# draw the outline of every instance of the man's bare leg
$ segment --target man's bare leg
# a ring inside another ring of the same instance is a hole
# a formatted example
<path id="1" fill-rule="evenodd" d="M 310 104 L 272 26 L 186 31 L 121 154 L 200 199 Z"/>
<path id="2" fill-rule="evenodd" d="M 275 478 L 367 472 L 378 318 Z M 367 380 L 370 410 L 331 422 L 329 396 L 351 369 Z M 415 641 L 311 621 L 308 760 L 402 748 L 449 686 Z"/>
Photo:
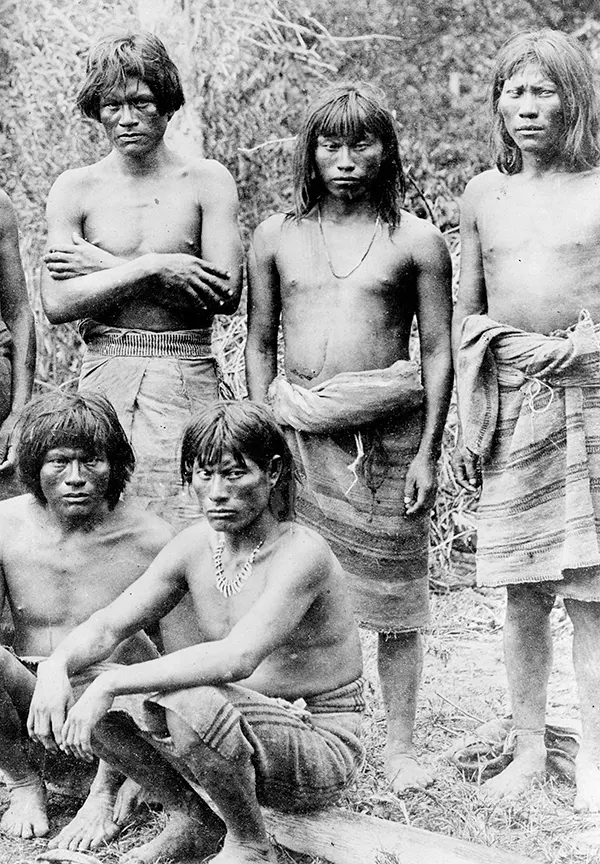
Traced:
<path id="1" fill-rule="evenodd" d="M 35 685 L 35 678 L 6 648 L 0 648 L 0 767 L 7 781 L 9 793 L 9 806 L 0 820 L 0 831 L 15 837 L 26 839 L 45 836 L 49 829 L 46 811 L 46 791 L 39 773 L 29 762 L 22 750 L 22 715 L 26 716 L 29 704 Z"/>
<path id="2" fill-rule="evenodd" d="M 211 860 L 216 864 L 277 864 L 277 859 L 268 839 L 256 793 L 256 782 L 254 769 L 248 757 L 246 762 L 237 761 L 233 763 L 206 746 L 187 724 L 171 712 L 167 712 L 167 722 L 177 748 L 177 757 L 195 776 L 199 785 L 204 789 L 215 803 L 225 823 L 227 832 L 222 850 Z"/>
<path id="3" fill-rule="evenodd" d="M 50 840 L 48 847 L 82 851 L 99 848 L 103 844 L 109 842 L 119 834 L 125 822 L 133 810 L 134 798 L 128 798 L 129 807 L 120 807 L 118 819 L 115 815 L 115 808 L 118 794 L 124 780 L 123 776 L 104 762 L 100 761 L 97 773 L 91 786 L 89 794 L 84 803 L 75 816 L 61 831 L 57 836 Z"/>
<path id="4" fill-rule="evenodd" d="M 576 759 L 576 777 L 577 793 L 574 806 L 577 812 L 600 812 L 600 701 L 598 697 L 600 690 L 600 603 L 578 601 L 565 599 L 565 605 L 573 624 L 573 659 L 579 697 L 582 725 L 582 740 L 580 749 Z"/>
<path id="5" fill-rule="evenodd" d="M 378 667 L 387 723 L 387 741 L 384 752 L 384 768 L 394 793 L 400 795 L 407 791 L 424 789 L 435 781 L 433 775 L 418 764 L 413 744 L 413 737 L 416 715 L 418 694 L 423 664 L 423 647 L 421 633 L 413 632 L 395 635 L 379 634 L 378 651 Z"/>
<path id="6" fill-rule="evenodd" d="M 493 800 L 516 798 L 531 787 L 534 782 L 544 780 L 546 773 L 546 749 L 544 741 L 547 688 L 552 665 L 552 641 L 549 617 L 553 602 L 533 586 L 526 585 L 516 586 L 507 587 L 507 603 L 504 636 L 505 661 L 516 737 L 515 751 L 511 764 L 497 776 L 487 781 L 482 788 L 485 796 Z"/>
<path id="7" fill-rule="evenodd" d="M 225 832 L 224 824 L 191 788 L 177 771 L 147 742 L 141 737 L 127 721 L 108 716 L 94 729 L 93 744 L 95 752 L 115 769 L 132 778 L 144 789 L 151 790 L 153 799 L 162 803 L 168 815 L 168 821 L 164 830 L 152 841 L 129 851 L 122 861 L 131 864 L 154 864 L 154 862 L 192 858 L 200 860 L 215 852 Z"/>

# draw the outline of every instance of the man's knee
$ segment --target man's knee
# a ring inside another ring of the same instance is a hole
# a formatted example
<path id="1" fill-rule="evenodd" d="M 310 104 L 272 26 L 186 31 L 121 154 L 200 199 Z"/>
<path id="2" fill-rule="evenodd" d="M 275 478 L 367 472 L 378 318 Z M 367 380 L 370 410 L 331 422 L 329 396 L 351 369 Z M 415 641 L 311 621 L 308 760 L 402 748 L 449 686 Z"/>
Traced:
<path id="1" fill-rule="evenodd" d="M 536 584 L 507 585 L 507 614 L 509 615 L 535 619 L 541 617 L 547 618 L 554 607 L 555 597 L 552 593 L 543 590 Z"/>
<path id="2" fill-rule="evenodd" d="M 171 750 L 174 757 L 185 762 L 192 755 L 197 753 L 198 749 L 202 744 L 200 737 L 188 724 L 172 711 L 166 710 L 166 722 L 172 742 Z"/>

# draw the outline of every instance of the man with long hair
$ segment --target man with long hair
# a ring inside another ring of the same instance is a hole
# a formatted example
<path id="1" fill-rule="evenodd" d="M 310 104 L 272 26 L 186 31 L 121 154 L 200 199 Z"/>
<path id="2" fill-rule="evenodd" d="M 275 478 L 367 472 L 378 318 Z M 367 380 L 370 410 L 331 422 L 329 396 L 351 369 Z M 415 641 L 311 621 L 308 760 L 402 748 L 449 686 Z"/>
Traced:
<path id="1" fill-rule="evenodd" d="M 514 723 L 515 750 L 512 763 L 483 787 L 492 799 L 514 798 L 546 776 L 545 717 L 548 681 L 552 663 L 552 642 L 549 616 L 557 595 L 562 598 L 574 628 L 573 658 L 580 701 L 583 735 L 576 766 L 576 810 L 600 812 L 600 472 L 599 453 L 600 359 L 600 307 L 600 175 L 599 118 L 594 69 L 588 55 L 574 37 L 550 30 L 515 35 L 501 48 L 496 62 L 492 93 L 493 135 L 497 167 L 470 180 L 464 195 L 461 218 L 461 279 L 454 320 L 462 440 L 455 456 L 457 479 L 471 490 L 481 485 L 478 532 L 478 582 L 484 586 L 506 586 L 505 658 Z"/>
<path id="2" fill-rule="evenodd" d="M 339 84 L 321 93 L 309 106 L 297 139 L 294 165 L 295 213 L 273 215 L 256 229 L 250 260 L 249 329 L 246 353 L 247 378 L 250 398 L 271 403 L 277 420 L 284 425 L 301 473 L 297 507 L 300 521 L 318 529 L 330 543 L 346 572 L 347 586 L 358 623 L 378 633 L 378 664 L 388 728 L 384 760 L 386 773 L 396 794 L 430 784 L 432 775 L 416 762 L 413 735 L 422 662 L 421 630 L 428 624 L 428 520 L 436 489 L 436 468 L 452 382 L 450 338 L 451 294 L 449 253 L 438 229 L 402 209 L 404 180 L 395 121 L 379 90 L 367 85 Z M 410 334 L 415 314 L 420 336 L 421 373 L 409 359 Z M 276 378 L 278 327 L 283 321 L 285 378 Z"/>
<path id="3" fill-rule="evenodd" d="M 35 753 L 27 754 L 23 748 L 28 709 L 35 686 L 37 668 L 76 625 L 124 591 L 146 568 L 172 535 L 170 527 L 155 515 L 143 513 L 120 500 L 134 467 L 134 455 L 112 406 L 99 394 L 75 395 L 56 393 L 32 401 L 24 412 L 17 452 L 20 475 L 27 494 L 0 503 L 0 610 L 9 603 L 14 624 L 13 648 L 0 647 L 0 767 L 8 786 L 9 804 L 0 821 L 1 832 L 25 839 L 44 836 L 49 832 L 44 781 L 36 763 Z M 124 796 L 116 803 L 123 776 L 103 763 L 79 813 L 49 845 L 77 849 L 96 848 L 117 834 L 127 809 Z M 113 658 L 127 664 L 158 655 L 155 649 L 142 633 L 132 636 L 118 648 Z M 90 681 L 77 681 L 78 693 Z"/>
<path id="4" fill-rule="evenodd" d="M 237 195 L 233 178 L 223 166 L 211 159 L 189 160 L 164 142 L 169 121 L 184 102 L 179 73 L 161 41 L 152 34 L 136 33 L 100 40 L 89 52 L 86 78 L 76 101 L 83 115 L 102 124 L 110 145 L 110 153 L 96 164 L 65 171 L 52 187 L 47 204 L 48 244 L 42 283 L 43 306 L 52 324 L 78 319 L 86 348 L 79 388 L 101 391 L 111 399 L 136 453 L 137 469 L 128 493 L 178 526 L 197 515 L 195 504 L 186 500 L 177 481 L 177 444 L 181 429 L 194 411 L 218 398 L 221 379 L 210 345 L 213 315 L 233 312 L 238 304 L 241 287 L 242 252 L 237 221 Z"/>
<path id="5" fill-rule="evenodd" d="M 289 519 L 294 476 L 292 458 L 283 435 L 265 407 L 245 402 L 220 402 L 192 419 L 184 433 L 181 460 L 182 479 L 193 486 L 206 518 L 178 534 L 134 585 L 66 637 L 40 672 L 29 716 L 29 728 L 35 738 L 86 760 L 94 752 L 136 780 L 168 808 L 170 816 L 164 831 L 148 843 L 131 851 L 131 861 L 208 860 L 226 833 L 224 848 L 210 861 L 232 864 L 276 863 L 261 816 L 260 804 L 290 811 L 321 808 L 335 801 L 354 779 L 364 754 L 358 737 L 363 707 L 360 643 L 345 591 L 340 565 L 321 536 Z M 104 660 L 123 638 L 165 615 L 188 590 L 193 600 L 199 641 L 132 667 L 114 664 L 97 678 L 73 706 L 70 678 Z M 216 806 L 219 816 L 195 791 L 199 786 Z"/>

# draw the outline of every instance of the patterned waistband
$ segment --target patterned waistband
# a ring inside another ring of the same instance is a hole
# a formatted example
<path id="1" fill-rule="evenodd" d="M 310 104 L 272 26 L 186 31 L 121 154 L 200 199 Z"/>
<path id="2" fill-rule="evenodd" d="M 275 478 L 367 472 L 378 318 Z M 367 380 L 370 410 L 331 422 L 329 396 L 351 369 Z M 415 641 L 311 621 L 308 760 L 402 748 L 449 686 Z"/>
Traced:
<path id="1" fill-rule="evenodd" d="M 212 334 L 211 329 L 183 331 L 166 331 L 120 330 L 112 327 L 108 332 L 90 333 L 85 335 L 85 342 L 93 352 L 108 356 L 151 357 L 208 358 L 212 356 L 211 338 Z"/>

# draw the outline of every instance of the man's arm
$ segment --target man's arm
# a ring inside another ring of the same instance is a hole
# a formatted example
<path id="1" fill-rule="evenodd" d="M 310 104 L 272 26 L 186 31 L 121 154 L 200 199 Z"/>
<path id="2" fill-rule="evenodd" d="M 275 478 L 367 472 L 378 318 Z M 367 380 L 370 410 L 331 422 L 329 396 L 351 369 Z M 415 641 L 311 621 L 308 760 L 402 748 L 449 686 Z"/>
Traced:
<path id="1" fill-rule="evenodd" d="M 31 702 L 28 720 L 29 735 L 49 749 L 56 749 L 56 743 L 61 744 L 61 732 L 67 711 L 73 701 L 69 676 L 109 657 L 121 642 L 165 615 L 181 600 L 187 589 L 185 574 L 186 538 L 179 535 L 162 549 L 145 573 L 110 604 L 96 612 L 71 632 L 39 667 L 36 686 Z"/>
<path id="2" fill-rule="evenodd" d="M 429 224 L 419 226 L 428 234 L 419 239 L 419 251 L 415 257 L 417 300 L 417 320 L 419 331 L 422 379 L 425 395 L 423 429 L 419 448 L 407 474 L 405 489 L 406 515 L 412 515 L 430 509 L 434 501 L 436 489 L 436 464 L 440 454 L 442 437 L 452 389 L 453 376 L 450 332 L 452 309 L 451 280 L 452 276 L 450 256 L 445 242 L 439 231 Z"/>
<path id="3" fill-rule="evenodd" d="M 269 385 L 277 373 L 277 344 L 281 307 L 279 278 L 275 258 L 283 216 L 274 216 L 262 223 L 255 231 L 248 261 L 248 332 L 245 355 L 247 386 L 250 399 L 261 402 L 265 399 Z"/>
<path id="4" fill-rule="evenodd" d="M 17 223 L 13 207 L 3 191 L 0 195 L 0 304 L 2 317 L 11 335 L 12 341 L 11 364 L 11 410 L 0 429 L 0 473 L 14 467 L 14 448 L 10 449 L 10 440 L 16 422 L 21 411 L 29 399 L 32 391 L 36 351 L 34 321 L 28 299 L 26 284 L 19 252 Z"/>
<path id="5" fill-rule="evenodd" d="M 202 218 L 201 241 L 202 259 L 208 262 L 214 262 L 220 270 L 227 273 L 228 277 L 221 287 L 216 307 L 210 294 L 200 295 L 211 313 L 230 314 L 236 310 L 240 300 L 243 278 L 243 252 L 238 223 L 239 204 L 237 190 L 234 179 L 224 166 L 213 160 L 206 160 L 203 164 L 203 170 L 200 176 Z"/>
<path id="6" fill-rule="evenodd" d="M 480 179 L 476 178 L 467 185 L 461 204 L 460 232 L 461 240 L 461 258 L 459 288 L 452 320 L 452 339 L 455 368 L 458 374 L 458 355 L 464 318 L 471 314 L 485 314 L 487 310 L 487 299 L 480 242 L 476 218 L 476 206 Z M 458 483 L 465 488 L 472 490 L 480 484 L 480 475 L 477 457 L 465 448 L 459 422 L 458 439 L 453 458 L 453 469 Z"/>
<path id="7" fill-rule="evenodd" d="M 331 553 L 320 537 L 307 544 L 305 534 L 300 538 L 292 533 L 284 556 L 272 562 L 272 568 L 277 570 L 277 578 L 272 580 L 257 602 L 223 639 L 194 645 L 152 661 L 108 671 L 97 678 L 70 712 L 63 733 L 64 747 L 78 757 L 87 758 L 91 755 L 90 739 L 91 730 L 110 706 L 115 696 L 128 693 L 168 691 L 202 685 L 227 683 L 248 679 L 265 658 L 287 642 L 321 592 L 332 566 Z"/>
<path id="8" fill-rule="evenodd" d="M 50 190 L 47 207 L 48 238 L 41 287 L 44 310 L 51 323 L 57 324 L 89 316 L 103 316 L 109 309 L 128 303 L 153 288 L 156 278 L 161 283 L 161 291 L 153 292 L 155 302 L 167 306 L 186 307 L 193 311 L 226 312 L 237 308 L 241 283 L 241 256 L 233 275 L 226 268 L 230 261 L 217 265 L 187 253 L 148 253 L 129 260 L 117 257 L 83 240 L 84 213 L 82 205 L 86 175 L 79 172 L 64 172 Z M 231 189 L 225 189 L 224 202 L 216 211 L 230 213 L 229 228 L 231 234 L 231 218 L 232 200 Z M 227 231 L 222 218 L 215 229 Z M 234 188 L 234 213 L 237 207 L 237 195 Z M 209 209 L 208 225 L 215 224 Z M 237 223 L 234 217 L 233 223 L 237 232 Z M 203 221 L 202 238 L 206 230 Z"/>

